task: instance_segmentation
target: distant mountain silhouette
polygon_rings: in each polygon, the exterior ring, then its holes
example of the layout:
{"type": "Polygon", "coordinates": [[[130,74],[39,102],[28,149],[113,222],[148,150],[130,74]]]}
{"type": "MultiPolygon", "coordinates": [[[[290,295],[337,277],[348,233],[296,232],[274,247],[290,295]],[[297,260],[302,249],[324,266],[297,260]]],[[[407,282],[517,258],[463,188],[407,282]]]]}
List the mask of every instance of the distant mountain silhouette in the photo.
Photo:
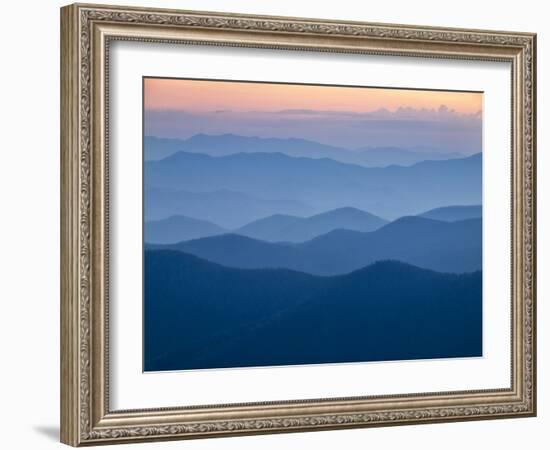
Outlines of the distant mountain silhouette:
{"type": "Polygon", "coordinates": [[[234,233],[256,239],[274,242],[285,241],[292,241],[287,236],[282,239],[277,238],[281,235],[281,230],[284,230],[294,226],[298,226],[308,218],[301,218],[296,216],[281,214],[274,214],[274,215],[259,219],[248,224],[234,231],[234,233]]]}
{"type": "Polygon", "coordinates": [[[224,228],[233,229],[240,227],[255,220],[280,212],[297,215],[315,213],[317,210],[299,201],[275,199],[267,200],[225,189],[216,190],[209,192],[192,192],[170,188],[146,188],[144,194],[144,205],[145,221],[164,219],[174,215],[182,215],[212,222],[224,228]]]}
{"type": "Polygon", "coordinates": [[[450,206],[432,209],[418,215],[422,217],[445,221],[454,221],[475,218],[482,218],[482,205],[471,205],[467,206],[450,206]]]}
{"type": "Polygon", "coordinates": [[[186,150],[185,140],[174,138],[163,138],[152,136],[145,136],[143,142],[143,155],[144,161],[154,161],[161,160],[177,152],[186,150]]]}
{"type": "Polygon", "coordinates": [[[213,223],[207,221],[195,219],[180,215],[168,217],[170,218],[157,221],[144,222],[144,236],[145,242],[160,244],[165,244],[206,237],[226,233],[226,230],[213,223]]]}
{"type": "Polygon", "coordinates": [[[165,250],[149,250],[145,252],[144,365],[146,371],[375,361],[482,356],[482,278],[480,272],[461,275],[442,274],[391,261],[377,263],[344,276],[318,277],[286,270],[243,270],[227,268],[181,252],[165,250]]]}
{"type": "Polygon", "coordinates": [[[271,243],[233,234],[228,234],[183,242],[164,247],[196,255],[201,258],[227,266],[246,269],[273,268],[285,268],[317,275],[330,275],[345,274],[377,261],[391,259],[438,271],[459,273],[480,270],[482,262],[482,224],[480,218],[454,222],[446,222],[418,217],[404,217],[386,225],[374,232],[361,232],[346,230],[335,230],[300,244],[286,243],[271,243]]]}
{"type": "Polygon", "coordinates": [[[150,136],[146,136],[144,141],[145,155],[145,160],[159,160],[180,151],[195,153],[201,153],[213,156],[225,156],[237,153],[274,153],[278,152],[293,156],[315,158],[330,158],[334,159],[350,157],[354,157],[354,152],[348,149],[323,144],[305,139],[293,138],[266,138],[242,136],[233,134],[210,135],[204,134],[197,134],[187,139],[167,139],[150,136]]]}
{"type": "Polygon", "coordinates": [[[316,159],[328,158],[345,163],[355,164],[367,167],[382,167],[390,165],[408,166],[426,160],[443,160],[460,158],[465,156],[457,152],[443,152],[393,147],[364,147],[357,150],[323,144],[310,140],[295,138],[266,138],[242,136],[233,134],[212,135],[198,134],[186,139],[161,138],[147,135],[144,139],[144,155],[145,161],[153,161],[160,160],[180,151],[206,154],[212,156],[225,156],[237,153],[281,153],[295,157],[304,157],[316,159]]]}
{"type": "Polygon", "coordinates": [[[357,150],[359,154],[359,158],[362,165],[369,167],[384,167],[392,165],[409,166],[427,160],[446,160],[462,158],[466,156],[457,152],[441,152],[416,150],[393,147],[364,147],[357,150]]]}
{"type": "Polygon", "coordinates": [[[272,242],[303,242],[336,229],[343,229],[359,231],[372,231],[384,225],[387,221],[370,213],[349,207],[344,207],[305,218],[279,214],[258,220],[238,229],[235,233],[254,238],[272,242]]]}
{"type": "Polygon", "coordinates": [[[308,270],[308,257],[298,248],[300,244],[280,243],[271,243],[264,241],[250,238],[236,234],[225,234],[216,236],[154,247],[158,249],[168,249],[177,250],[197,256],[203,259],[230,267],[250,269],[263,268],[284,268],[311,273],[318,273],[314,270],[308,270]]]}
{"type": "Polygon", "coordinates": [[[185,241],[224,234],[232,233],[270,242],[303,242],[336,229],[344,229],[360,231],[368,231],[376,229],[388,222],[367,212],[345,207],[304,218],[295,216],[278,214],[254,221],[232,232],[211,222],[180,215],[171,216],[165,219],[146,221],[144,225],[144,241],[151,244],[172,244],[185,241]]]}
{"type": "MultiPolygon", "coordinates": [[[[284,214],[304,216],[341,207],[345,205],[364,210],[381,217],[394,218],[413,214],[445,204],[479,204],[481,200],[481,154],[466,158],[443,161],[426,161],[407,167],[366,168],[329,159],[296,158],[279,153],[242,153],[219,157],[213,157],[203,154],[179,152],[160,161],[147,162],[144,167],[146,187],[166,188],[193,192],[230,191],[265,200],[276,201],[291,199],[298,204],[308,205],[311,210],[295,212],[280,208],[252,218],[244,217],[247,209],[233,208],[233,216],[239,219],[241,226],[253,220],[273,214],[284,214]]],[[[168,215],[181,214],[212,221],[224,227],[228,224],[203,215],[199,216],[186,211],[171,210],[168,215]]],[[[146,212],[157,207],[146,200],[146,212]]]]}

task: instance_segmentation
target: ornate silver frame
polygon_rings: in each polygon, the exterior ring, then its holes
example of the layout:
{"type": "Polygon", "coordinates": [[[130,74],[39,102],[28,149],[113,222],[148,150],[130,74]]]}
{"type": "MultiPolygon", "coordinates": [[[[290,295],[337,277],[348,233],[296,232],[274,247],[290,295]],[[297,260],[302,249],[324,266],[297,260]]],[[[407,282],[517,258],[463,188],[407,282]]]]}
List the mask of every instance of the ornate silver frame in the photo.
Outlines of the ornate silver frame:
{"type": "Polygon", "coordinates": [[[536,35],[528,33],[457,29],[230,14],[76,4],[61,8],[61,242],[61,441],[74,446],[167,439],[192,438],[467,420],[534,416],[536,412],[536,271],[536,203],[535,140],[536,35]],[[316,51],[506,61],[512,66],[512,281],[512,383],[509,389],[312,400],[147,410],[113,411],[109,408],[108,383],[108,183],[108,111],[106,107],[109,45],[114,39],[316,51]]]}

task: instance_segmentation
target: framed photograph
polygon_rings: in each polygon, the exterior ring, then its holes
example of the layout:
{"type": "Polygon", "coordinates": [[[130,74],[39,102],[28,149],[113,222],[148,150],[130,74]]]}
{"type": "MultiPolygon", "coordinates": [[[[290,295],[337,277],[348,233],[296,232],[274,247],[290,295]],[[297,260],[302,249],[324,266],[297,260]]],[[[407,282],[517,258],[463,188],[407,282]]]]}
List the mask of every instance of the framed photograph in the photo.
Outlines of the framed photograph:
{"type": "Polygon", "coordinates": [[[535,146],[536,35],[529,33],[441,28],[76,4],[61,9],[61,166],[62,177],[61,320],[61,441],[74,446],[98,444],[534,416],[536,412],[536,277],[535,146]]]}

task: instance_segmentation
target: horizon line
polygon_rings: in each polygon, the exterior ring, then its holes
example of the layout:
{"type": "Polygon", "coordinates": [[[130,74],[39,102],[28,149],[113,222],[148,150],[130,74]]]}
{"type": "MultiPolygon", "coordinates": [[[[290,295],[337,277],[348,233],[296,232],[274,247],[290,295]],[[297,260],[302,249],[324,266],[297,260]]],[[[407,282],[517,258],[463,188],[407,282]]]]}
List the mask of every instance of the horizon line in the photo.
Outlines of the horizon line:
{"type": "MultiPolygon", "coordinates": [[[[396,145],[378,146],[361,146],[357,147],[339,146],[323,143],[317,140],[293,136],[293,137],[262,136],[258,135],[248,135],[230,132],[224,133],[207,133],[201,132],[193,134],[187,137],[176,137],[153,134],[146,134],[143,132],[143,142],[147,138],[153,138],[161,140],[167,140],[180,141],[184,142],[198,136],[215,137],[222,137],[226,136],[237,137],[248,139],[273,140],[282,141],[301,141],[313,143],[323,146],[338,149],[351,151],[377,149],[395,149],[406,150],[420,153],[428,151],[432,151],[442,155],[455,153],[467,156],[471,156],[478,153],[483,153],[482,149],[472,152],[465,150],[440,150],[439,148],[431,146],[417,146],[405,147],[396,145]]],[[[238,152],[241,153],[285,153],[283,152],[238,152]]],[[[188,152],[191,153],[203,153],[199,152],[188,152]]],[[[452,160],[457,158],[448,158],[452,160]]],[[[220,155],[223,156],[230,156],[228,155],[220,155]]]]}

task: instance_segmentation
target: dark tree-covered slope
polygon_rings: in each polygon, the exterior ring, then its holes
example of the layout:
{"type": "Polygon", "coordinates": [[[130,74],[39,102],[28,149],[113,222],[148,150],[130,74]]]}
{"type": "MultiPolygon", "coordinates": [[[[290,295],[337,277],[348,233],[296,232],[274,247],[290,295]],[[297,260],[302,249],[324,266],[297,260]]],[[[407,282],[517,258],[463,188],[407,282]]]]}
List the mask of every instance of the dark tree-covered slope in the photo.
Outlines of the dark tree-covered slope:
{"type": "Polygon", "coordinates": [[[145,254],[144,355],[145,371],[325,363],[480,356],[482,351],[482,278],[480,272],[460,275],[442,274],[394,261],[380,262],[343,276],[318,277],[287,270],[246,270],[227,268],[181,252],[166,250],[148,250],[145,254]]]}

